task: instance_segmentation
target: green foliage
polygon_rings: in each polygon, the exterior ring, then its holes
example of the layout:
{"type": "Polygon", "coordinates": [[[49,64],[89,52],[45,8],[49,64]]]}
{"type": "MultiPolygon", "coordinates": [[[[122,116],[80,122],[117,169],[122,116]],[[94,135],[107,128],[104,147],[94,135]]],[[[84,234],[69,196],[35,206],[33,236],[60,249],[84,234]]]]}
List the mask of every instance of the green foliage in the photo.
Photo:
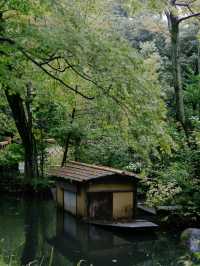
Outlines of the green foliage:
{"type": "MultiPolygon", "coordinates": [[[[42,61],[41,58],[48,58],[54,54],[62,59],[58,61],[54,60],[50,63],[44,66],[45,70],[57,77],[73,88],[77,87],[81,92],[95,97],[95,103],[86,103],[77,96],[79,109],[87,107],[95,108],[96,111],[103,110],[104,114],[101,119],[102,132],[109,126],[122,131],[121,135],[128,146],[143,157],[148,162],[151,153],[158,157],[160,152],[170,153],[172,141],[167,132],[165,121],[166,113],[164,102],[161,98],[161,89],[158,81],[157,68],[151,66],[155,65],[155,58],[143,58],[126,40],[122,39],[118,33],[113,31],[109,26],[112,22],[106,12],[111,7],[107,5],[104,13],[100,14],[94,23],[92,15],[96,13],[97,3],[93,4],[86,12],[90,12],[90,16],[84,14],[84,4],[80,2],[66,3],[61,1],[60,4],[56,3],[56,8],[50,8],[44,0],[39,10],[43,10],[44,14],[37,17],[36,7],[39,3],[33,8],[31,2],[29,7],[30,13],[22,5],[20,11],[22,16],[12,17],[11,21],[5,18],[5,32],[33,58],[38,62],[42,61]],[[103,27],[98,26],[98,22],[104,18],[105,22],[103,27]],[[67,71],[55,71],[60,68],[67,71]]],[[[64,107],[64,112],[68,112],[75,102],[67,86],[64,86],[66,94],[58,81],[53,81],[43,72],[28,62],[17,46],[11,47],[6,44],[1,49],[11,49],[2,60],[2,68],[6,69],[8,64],[14,65],[12,69],[2,73],[2,82],[13,90],[18,92],[25,99],[25,87],[29,80],[33,80],[36,96],[33,101],[34,123],[35,128],[41,127],[45,130],[45,134],[54,136],[63,144],[65,137],[71,131],[76,143],[77,138],[83,139],[87,133],[83,128],[83,124],[92,130],[91,124],[100,124],[94,121],[99,117],[94,115],[93,120],[88,116],[82,122],[77,121],[71,126],[70,119],[66,116],[59,119],[59,105],[63,107],[64,98],[69,99],[69,105],[64,107]],[[10,75],[13,79],[7,79],[10,75]]]]}
{"type": "Polygon", "coordinates": [[[3,93],[0,88],[0,141],[4,141],[6,136],[14,135],[16,134],[16,130],[13,119],[12,118],[6,101],[4,93],[3,93]]]}
{"type": "Polygon", "coordinates": [[[54,183],[53,181],[49,180],[50,179],[43,177],[45,178],[39,178],[41,177],[37,178],[36,178],[32,180],[31,181],[29,185],[33,188],[33,190],[37,192],[38,191],[43,191],[49,189],[54,183]]]}
{"type": "Polygon", "coordinates": [[[92,136],[90,135],[89,135],[87,140],[81,144],[80,155],[81,160],[82,160],[89,163],[93,163],[110,166],[121,168],[125,167],[128,164],[132,157],[128,147],[119,134],[111,132],[103,136],[106,132],[101,131],[92,136]]]}
{"type": "MultiPolygon", "coordinates": [[[[149,189],[147,193],[147,204],[152,206],[167,205],[178,205],[182,207],[178,210],[179,214],[186,217],[193,217],[193,219],[200,216],[200,212],[199,203],[200,197],[199,193],[200,187],[200,181],[196,177],[192,177],[192,174],[195,173],[195,169],[191,168],[192,166],[191,162],[188,164],[186,159],[185,162],[181,161],[172,163],[166,168],[159,172],[158,178],[152,181],[147,181],[147,185],[149,185],[149,189]]],[[[190,154],[186,153],[183,155],[187,156],[190,154]]]]}
{"type": "MultiPolygon", "coordinates": [[[[199,23],[189,19],[180,25],[180,61],[182,72],[182,79],[184,91],[184,105],[186,116],[188,132],[187,138],[176,123],[174,93],[172,87],[173,82],[171,64],[171,50],[167,23],[163,18],[163,10],[171,10],[175,15],[183,16],[185,9],[184,5],[179,8],[172,7],[172,1],[139,1],[123,1],[123,3],[132,16],[125,18],[122,13],[120,20],[123,17],[122,28],[122,33],[142,55],[146,63],[150,65],[153,70],[153,74],[157,73],[160,84],[162,84],[161,94],[167,105],[167,123],[168,134],[172,137],[173,141],[171,154],[161,153],[156,157],[156,153],[152,152],[150,157],[152,163],[148,170],[152,181],[144,181],[149,187],[144,189],[147,193],[147,200],[148,204],[157,206],[165,204],[169,205],[174,204],[182,206],[181,214],[194,219],[199,215],[199,198],[198,194],[199,186],[200,160],[199,162],[200,149],[199,142],[200,138],[199,129],[199,105],[200,101],[199,96],[199,41],[198,37],[199,27],[199,23]],[[179,12],[182,8],[183,13],[179,12]]],[[[129,169],[137,170],[138,166],[143,166],[143,160],[130,160],[132,161],[128,166],[129,169]]],[[[199,6],[198,1],[191,1],[190,8],[195,12],[199,13],[199,6]]]]}
{"type": "Polygon", "coordinates": [[[9,144],[11,145],[7,145],[4,149],[0,150],[0,166],[10,166],[15,165],[21,161],[23,160],[23,149],[21,145],[17,144],[9,144]]]}
{"type": "Polygon", "coordinates": [[[178,184],[174,182],[170,182],[164,183],[160,181],[155,181],[157,182],[151,182],[147,193],[147,198],[146,202],[148,206],[155,207],[165,205],[172,205],[176,204],[176,198],[182,191],[181,187],[177,185],[178,184]]]}
{"type": "Polygon", "coordinates": [[[180,264],[184,266],[200,266],[200,254],[199,252],[195,252],[197,253],[188,254],[184,256],[181,257],[179,261],[180,264]]]}

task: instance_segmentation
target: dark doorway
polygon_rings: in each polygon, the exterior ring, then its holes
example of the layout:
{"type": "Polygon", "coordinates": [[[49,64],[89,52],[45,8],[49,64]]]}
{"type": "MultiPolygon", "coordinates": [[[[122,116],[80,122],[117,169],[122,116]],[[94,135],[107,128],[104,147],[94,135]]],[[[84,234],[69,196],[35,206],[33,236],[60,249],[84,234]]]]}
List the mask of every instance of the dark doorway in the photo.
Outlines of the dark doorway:
{"type": "Polygon", "coordinates": [[[88,193],[88,197],[89,207],[88,209],[89,213],[89,217],[93,219],[110,220],[112,220],[113,206],[113,196],[111,192],[96,192],[94,193],[88,193]]]}

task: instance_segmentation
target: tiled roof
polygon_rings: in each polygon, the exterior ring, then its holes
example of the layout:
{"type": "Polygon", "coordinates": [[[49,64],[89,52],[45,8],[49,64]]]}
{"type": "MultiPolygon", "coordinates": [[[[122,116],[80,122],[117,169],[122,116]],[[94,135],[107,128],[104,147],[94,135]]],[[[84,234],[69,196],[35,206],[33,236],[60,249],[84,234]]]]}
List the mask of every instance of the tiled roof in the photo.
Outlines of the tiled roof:
{"type": "Polygon", "coordinates": [[[50,168],[47,175],[57,177],[61,177],[65,179],[69,179],[80,182],[85,182],[94,179],[109,176],[117,175],[133,177],[134,178],[138,178],[136,177],[138,176],[133,173],[108,167],[93,165],[78,162],[72,161],[68,161],[64,167],[55,166],[50,168]]]}

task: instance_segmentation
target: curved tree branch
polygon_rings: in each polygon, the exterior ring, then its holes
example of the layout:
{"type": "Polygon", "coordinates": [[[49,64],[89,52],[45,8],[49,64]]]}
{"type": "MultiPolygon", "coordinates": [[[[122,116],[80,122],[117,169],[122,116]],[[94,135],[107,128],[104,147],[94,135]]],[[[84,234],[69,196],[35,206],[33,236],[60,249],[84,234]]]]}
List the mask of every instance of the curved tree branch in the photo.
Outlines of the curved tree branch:
{"type": "Polygon", "coordinates": [[[16,42],[8,37],[0,36],[0,43],[6,42],[12,45],[16,45],[16,46],[21,53],[30,61],[42,70],[49,76],[60,83],[61,84],[66,88],[67,88],[72,91],[78,94],[84,98],[88,100],[91,100],[95,98],[91,96],[88,96],[79,91],[75,88],[74,88],[66,83],[61,79],[57,77],[47,70],[46,71],[45,67],[34,58],[26,51],[21,47],[16,44],[16,42]]]}
{"type": "Polygon", "coordinates": [[[195,17],[200,17],[200,12],[198,13],[194,13],[190,15],[183,17],[178,20],[178,23],[182,23],[181,22],[189,19],[195,17]]]}
{"type": "Polygon", "coordinates": [[[61,84],[65,87],[78,94],[84,98],[90,100],[94,99],[95,98],[91,96],[87,96],[82,93],[75,88],[74,88],[70,86],[61,79],[57,77],[47,70],[46,70],[44,66],[43,66],[35,60],[32,56],[23,49],[21,47],[19,50],[21,51],[24,56],[37,66],[41,69],[49,76],[60,83],[61,84]]]}
{"type": "MultiPolygon", "coordinates": [[[[94,99],[94,97],[87,96],[82,93],[75,88],[72,87],[67,84],[61,79],[57,77],[47,70],[42,63],[40,63],[27,52],[21,47],[18,46],[18,50],[28,59],[34,64],[41,69],[49,76],[60,83],[61,84],[65,87],[78,94],[84,98],[90,100],[94,99]]],[[[69,61],[65,59],[65,61],[70,68],[78,75],[84,79],[92,83],[97,87],[101,89],[104,93],[106,95],[109,97],[120,106],[125,113],[127,113],[129,109],[127,106],[116,97],[115,96],[110,94],[109,92],[112,86],[112,84],[109,86],[107,92],[104,87],[103,87],[93,80],[86,74],[81,73],[77,70],[75,68],[69,61]]],[[[0,42],[7,42],[12,45],[16,45],[16,42],[13,40],[9,38],[0,36],[0,42]]],[[[54,55],[51,58],[50,56],[51,60],[54,56],[54,60],[59,58],[55,58],[54,55]]],[[[46,60],[46,64],[48,65],[48,60],[46,60]]],[[[49,63],[51,61],[50,59],[49,63]]]]}

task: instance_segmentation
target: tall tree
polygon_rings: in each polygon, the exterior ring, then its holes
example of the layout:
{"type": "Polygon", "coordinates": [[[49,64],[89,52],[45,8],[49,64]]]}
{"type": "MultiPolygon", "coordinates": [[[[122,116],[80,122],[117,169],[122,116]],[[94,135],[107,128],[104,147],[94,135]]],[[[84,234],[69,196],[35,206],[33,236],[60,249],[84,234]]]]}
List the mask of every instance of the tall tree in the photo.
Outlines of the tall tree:
{"type": "MultiPolygon", "coordinates": [[[[29,2],[25,1],[11,1],[3,1],[0,6],[0,49],[1,57],[0,61],[1,67],[1,87],[4,91],[15,121],[16,126],[22,140],[25,152],[25,176],[29,179],[38,176],[37,157],[37,151],[36,144],[32,129],[30,105],[29,98],[27,102],[23,100],[23,96],[27,81],[26,78],[26,68],[29,68],[30,64],[31,63],[40,69],[45,74],[67,89],[78,94],[87,99],[91,99],[71,86],[66,83],[64,79],[59,77],[57,73],[62,73],[71,66],[60,67],[61,63],[56,61],[65,57],[55,52],[56,48],[51,39],[49,37],[50,45],[44,45],[47,40],[45,34],[46,30],[41,23],[46,23],[46,27],[49,31],[51,24],[50,22],[47,27],[46,18],[46,9],[51,13],[52,10],[47,1],[41,1],[37,2],[33,1],[29,2]]],[[[49,16],[49,20],[53,23],[53,17],[49,16]]]]}
{"type": "MultiPolygon", "coordinates": [[[[180,30],[180,25],[181,23],[194,17],[200,17],[200,13],[194,9],[197,1],[184,1],[180,2],[175,0],[170,0],[170,7],[166,8],[165,13],[167,17],[169,30],[171,39],[171,47],[172,51],[171,55],[173,74],[173,84],[175,93],[176,105],[176,110],[177,120],[180,121],[184,129],[187,131],[186,118],[185,119],[184,101],[183,90],[181,73],[180,56],[180,43],[179,45],[180,38],[179,34],[180,30]]],[[[200,11],[200,6],[198,10],[200,11]]]]}
{"type": "Polygon", "coordinates": [[[198,0],[186,0],[180,1],[176,0],[160,1],[156,1],[154,0],[141,2],[136,0],[137,1],[129,1],[129,7],[131,3],[135,8],[135,6],[148,8],[152,11],[156,11],[160,13],[164,12],[167,18],[168,24],[168,29],[170,34],[171,44],[171,60],[172,66],[173,84],[175,96],[176,106],[176,116],[178,122],[179,120],[187,135],[187,123],[185,115],[184,100],[183,88],[182,81],[182,76],[180,58],[180,25],[184,22],[191,19],[200,17],[200,5],[198,0]]]}
{"type": "Polygon", "coordinates": [[[32,130],[32,127],[28,118],[26,114],[27,113],[27,109],[25,109],[23,102],[19,94],[18,93],[12,94],[11,95],[9,91],[6,87],[5,92],[6,96],[10,107],[12,111],[13,117],[15,121],[16,126],[21,137],[23,143],[25,154],[25,173],[27,178],[29,179],[38,176],[37,157],[37,152],[35,140],[32,130]]]}

